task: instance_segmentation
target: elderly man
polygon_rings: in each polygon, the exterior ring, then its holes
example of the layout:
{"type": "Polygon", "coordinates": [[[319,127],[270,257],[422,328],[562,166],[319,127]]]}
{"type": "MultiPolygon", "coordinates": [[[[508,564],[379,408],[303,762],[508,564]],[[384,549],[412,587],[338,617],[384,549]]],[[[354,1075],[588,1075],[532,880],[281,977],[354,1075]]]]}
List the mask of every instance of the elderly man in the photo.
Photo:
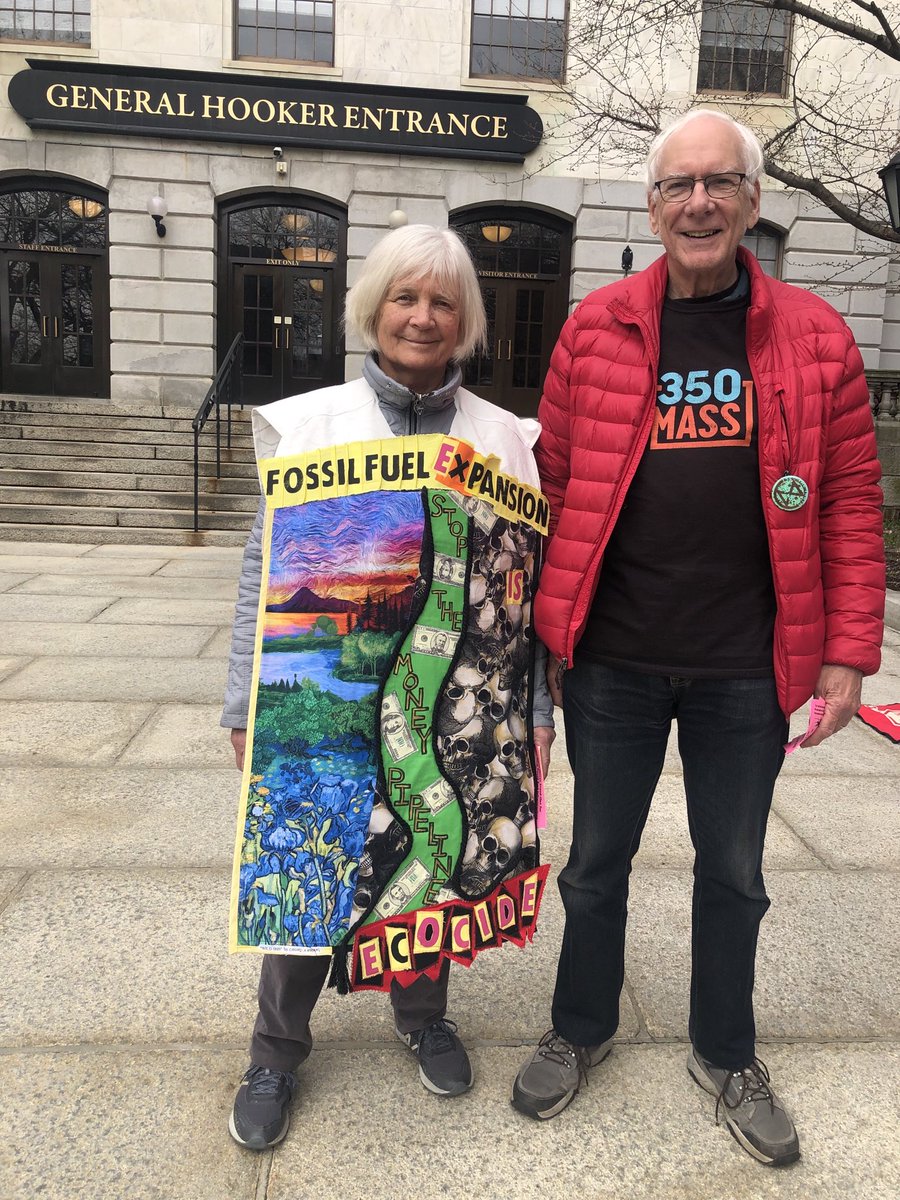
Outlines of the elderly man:
{"type": "Polygon", "coordinates": [[[647,180],[650,225],[666,252],[647,270],[589,295],[569,318],[553,355],[540,410],[539,468],[552,509],[551,537],[536,608],[537,631],[550,650],[550,688],[563,708],[575,790],[573,842],[559,882],[567,917],[549,1030],[516,1079],[512,1102],[532,1118],[552,1118],[574,1098],[588,1070],[608,1055],[619,1018],[629,873],[660,774],[673,717],[677,722],[691,837],[695,849],[688,1071],[710,1095],[740,1145],[763,1164],[782,1165],[800,1157],[797,1133],[756,1054],[752,998],[758,927],[769,903],[760,871],[767,818],[792,712],[814,695],[825,699],[825,716],[805,745],[814,746],[846,725],[859,705],[861,677],[879,669],[884,581],[878,464],[862,361],[846,324],[817,296],[768,278],[739,243],[758,218],[763,153],[753,133],[721,114],[696,109],[660,134],[650,151],[647,180]]]}

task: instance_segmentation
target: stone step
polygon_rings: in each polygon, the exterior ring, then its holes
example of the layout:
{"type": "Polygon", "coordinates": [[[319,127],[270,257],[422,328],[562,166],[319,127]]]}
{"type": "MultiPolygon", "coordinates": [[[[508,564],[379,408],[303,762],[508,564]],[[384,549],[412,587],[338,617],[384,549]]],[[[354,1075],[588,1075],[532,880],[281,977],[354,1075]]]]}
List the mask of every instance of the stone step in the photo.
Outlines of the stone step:
{"type": "MultiPolygon", "coordinates": [[[[117,444],[189,445],[193,449],[193,434],[153,431],[150,437],[145,435],[145,431],[113,428],[104,425],[97,428],[98,435],[106,442],[117,444]]],[[[52,433],[54,444],[77,443],[86,440],[83,436],[84,431],[73,429],[71,438],[60,438],[60,426],[53,427],[25,425],[0,427],[0,439],[12,442],[20,440],[38,441],[47,439],[48,433],[52,433]]],[[[231,448],[252,448],[252,437],[247,433],[237,431],[232,427],[231,448]]],[[[215,429],[207,427],[201,436],[211,445],[215,445],[215,429]]],[[[226,439],[223,430],[222,443],[226,439]]]]}
{"type": "MultiPolygon", "coordinates": [[[[83,510],[97,508],[115,513],[118,509],[127,510],[193,509],[193,490],[166,492],[131,489],[119,490],[99,488],[36,487],[23,488],[0,486],[0,505],[22,505],[27,501],[39,507],[44,505],[83,510]]],[[[202,506],[208,509],[214,503],[216,510],[222,512],[257,512],[259,496],[216,493],[214,497],[201,493],[202,506]]]]}
{"type": "MultiPolygon", "coordinates": [[[[105,489],[172,492],[193,491],[193,474],[186,470],[179,474],[120,472],[98,472],[90,470],[30,469],[9,469],[0,464],[0,485],[13,487],[105,489]]],[[[258,495],[260,489],[256,479],[225,475],[220,479],[200,477],[201,494],[225,494],[258,495]]]]}
{"type": "MultiPolygon", "coordinates": [[[[145,531],[155,529],[170,529],[191,530],[193,525],[193,509],[124,510],[50,505],[0,504],[0,526],[18,523],[22,525],[47,525],[62,529],[68,525],[97,527],[97,540],[107,542],[106,529],[118,527],[145,531]]],[[[243,531],[245,539],[253,522],[254,513],[217,512],[201,511],[200,523],[203,529],[243,531]]]]}
{"type": "Polygon", "coordinates": [[[154,400],[109,400],[100,396],[26,396],[6,393],[0,399],[0,410],[17,413],[107,413],[111,416],[167,416],[170,408],[175,416],[194,415],[199,407],[195,400],[184,404],[154,400]]]}
{"type": "MultiPolygon", "coordinates": [[[[54,430],[73,429],[99,429],[106,430],[111,428],[171,432],[192,436],[192,426],[193,414],[188,413],[183,417],[158,417],[95,413],[61,414],[54,412],[30,412],[26,414],[0,409],[0,434],[4,434],[9,427],[27,425],[32,428],[49,428],[54,430]]],[[[250,431],[250,417],[236,412],[232,414],[232,428],[247,436],[250,431]]],[[[204,431],[214,435],[215,421],[213,415],[205,424],[204,431]]],[[[227,418],[223,412],[220,424],[225,427],[227,418]]]]}
{"type": "MultiPolygon", "coordinates": [[[[192,444],[159,446],[128,443],[104,443],[96,441],[75,443],[50,441],[42,442],[28,440],[0,441],[0,452],[6,455],[25,457],[43,457],[48,460],[56,458],[77,458],[93,460],[96,465],[107,459],[127,459],[134,460],[136,455],[146,454],[146,461],[179,461],[189,463],[192,471],[194,453],[192,444]]],[[[239,465],[255,472],[255,463],[251,452],[246,448],[229,448],[223,444],[221,454],[222,464],[239,465]]],[[[199,452],[200,463],[214,464],[216,455],[214,444],[201,444],[199,452]]]]}
{"type": "MultiPolygon", "coordinates": [[[[68,472],[86,472],[94,475],[99,469],[98,458],[65,456],[45,456],[0,450],[0,470],[37,471],[62,469],[68,472]]],[[[115,457],[106,464],[111,472],[133,475],[138,474],[157,474],[193,478],[193,459],[159,459],[132,457],[115,457]]],[[[221,478],[253,482],[253,487],[258,487],[256,470],[254,460],[229,462],[223,456],[221,478]]],[[[201,481],[211,479],[208,468],[214,465],[214,452],[206,459],[201,459],[201,481]]]]}
{"type": "MultiPolygon", "coordinates": [[[[5,442],[0,438],[0,449],[4,454],[48,460],[55,458],[83,458],[94,461],[94,466],[101,469],[107,460],[123,458],[137,458],[140,462],[140,456],[146,455],[146,462],[187,462],[193,471],[193,445],[156,446],[130,443],[69,442],[5,442]]],[[[245,448],[235,448],[222,445],[222,464],[244,467],[249,472],[256,469],[252,453],[245,448]]],[[[215,469],[216,449],[215,443],[211,445],[200,445],[199,460],[215,469]]]]}
{"type": "MultiPolygon", "coordinates": [[[[118,416],[156,417],[169,417],[192,420],[199,407],[195,400],[183,404],[173,401],[131,401],[115,400],[93,397],[59,397],[4,394],[0,397],[0,411],[11,411],[23,413],[49,412],[55,414],[100,413],[110,418],[118,416]]],[[[253,406],[247,405],[243,411],[249,414],[253,406]]],[[[235,403],[235,410],[240,411],[239,403],[235,403]]]]}
{"type": "Polygon", "coordinates": [[[0,513],[0,543],[7,541],[59,542],[74,544],[139,544],[191,546],[244,546],[248,530],[202,530],[195,534],[192,529],[102,527],[90,526],[8,522],[4,523],[0,513]]]}

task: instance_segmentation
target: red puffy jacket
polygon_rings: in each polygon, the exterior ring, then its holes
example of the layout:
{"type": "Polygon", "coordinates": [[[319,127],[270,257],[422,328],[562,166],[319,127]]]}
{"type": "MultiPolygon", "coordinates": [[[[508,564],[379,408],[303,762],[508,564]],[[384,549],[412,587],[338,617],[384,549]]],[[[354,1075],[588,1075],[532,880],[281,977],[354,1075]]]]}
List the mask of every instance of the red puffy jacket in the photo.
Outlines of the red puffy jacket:
{"type": "MultiPolygon", "coordinates": [[[[758,399],[760,480],[777,604],[774,638],[774,666],[780,704],[787,715],[811,697],[822,663],[848,665],[870,675],[879,669],[885,587],[879,466],[862,359],[847,325],[829,305],[815,295],[765,276],[754,257],[740,247],[737,254],[751,274],[751,302],[747,318],[747,352],[758,399]],[[770,500],[771,487],[785,472],[799,475],[810,486],[809,502],[793,512],[782,511],[770,500]]],[[[651,432],[657,386],[660,314],[668,280],[664,255],[647,270],[590,294],[568,319],[552,357],[539,412],[543,430],[536,451],[542,484],[551,504],[551,534],[535,607],[536,629],[551,653],[570,666],[591,607],[604,550],[651,432]]]]}

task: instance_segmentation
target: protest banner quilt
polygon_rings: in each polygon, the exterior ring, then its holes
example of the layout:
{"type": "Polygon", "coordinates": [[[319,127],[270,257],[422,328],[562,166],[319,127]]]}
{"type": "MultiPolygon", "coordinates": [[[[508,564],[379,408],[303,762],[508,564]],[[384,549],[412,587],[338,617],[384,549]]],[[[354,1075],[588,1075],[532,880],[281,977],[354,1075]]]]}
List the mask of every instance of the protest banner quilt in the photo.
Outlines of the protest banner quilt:
{"type": "Polygon", "coordinates": [[[541,494],[455,438],[436,435],[348,445],[259,464],[267,502],[262,581],[248,742],[236,844],[230,934],[232,951],[338,954],[349,987],[382,989],[438,969],[444,957],[467,963],[486,947],[532,937],[547,869],[539,865],[530,707],[534,643],[530,625],[531,603],[549,507],[541,494]]]}

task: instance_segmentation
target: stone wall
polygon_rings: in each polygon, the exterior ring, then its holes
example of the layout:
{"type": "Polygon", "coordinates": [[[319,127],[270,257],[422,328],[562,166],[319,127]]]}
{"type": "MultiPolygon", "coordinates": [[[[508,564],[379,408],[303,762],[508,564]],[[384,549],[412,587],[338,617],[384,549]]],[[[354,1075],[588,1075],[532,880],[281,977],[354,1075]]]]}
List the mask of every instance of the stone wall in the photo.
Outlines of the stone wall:
{"type": "MultiPolygon", "coordinates": [[[[110,202],[111,358],[113,399],[196,403],[203,395],[214,371],[217,304],[215,249],[217,202],[238,193],[277,188],[293,198],[309,193],[348,206],[348,282],[353,283],[360,261],[387,228],[387,215],[399,204],[412,220],[444,224],[453,212],[474,204],[515,203],[546,209],[573,220],[572,304],[595,288],[620,277],[623,246],[631,245],[637,271],[660,253],[647,222],[643,189],[640,182],[584,177],[561,165],[553,153],[558,117],[552,87],[468,78],[469,5],[460,0],[398,5],[387,0],[358,0],[336,5],[336,66],[301,68],[304,76],[397,85],[528,92],[530,105],[543,113],[548,131],[544,144],[523,166],[344,152],[286,149],[287,175],[277,175],[269,147],[30,131],[8,105],[5,84],[35,48],[3,46],[0,57],[0,173],[58,173],[108,189],[110,202]],[[159,240],[145,205],[158,190],[168,202],[167,236],[159,240]]],[[[782,278],[821,293],[850,321],[868,369],[900,370],[900,303],[897,271],[890,281],[883,244],[865,238],[807,198],[772,187],[764,191],[762,216],[785,234],[782,278]]],[[[104,0],[93,7],[94,46],[88,51],[41,45],[41,57],[98,59],[105,62],[217,71],[292,74],[296,68],[232,58],[230,0],[185,0],[161,7],[146,0],[104,0]]],[[[347,377],[359,373],[360,346],[348,344],[347,377]]]]}

